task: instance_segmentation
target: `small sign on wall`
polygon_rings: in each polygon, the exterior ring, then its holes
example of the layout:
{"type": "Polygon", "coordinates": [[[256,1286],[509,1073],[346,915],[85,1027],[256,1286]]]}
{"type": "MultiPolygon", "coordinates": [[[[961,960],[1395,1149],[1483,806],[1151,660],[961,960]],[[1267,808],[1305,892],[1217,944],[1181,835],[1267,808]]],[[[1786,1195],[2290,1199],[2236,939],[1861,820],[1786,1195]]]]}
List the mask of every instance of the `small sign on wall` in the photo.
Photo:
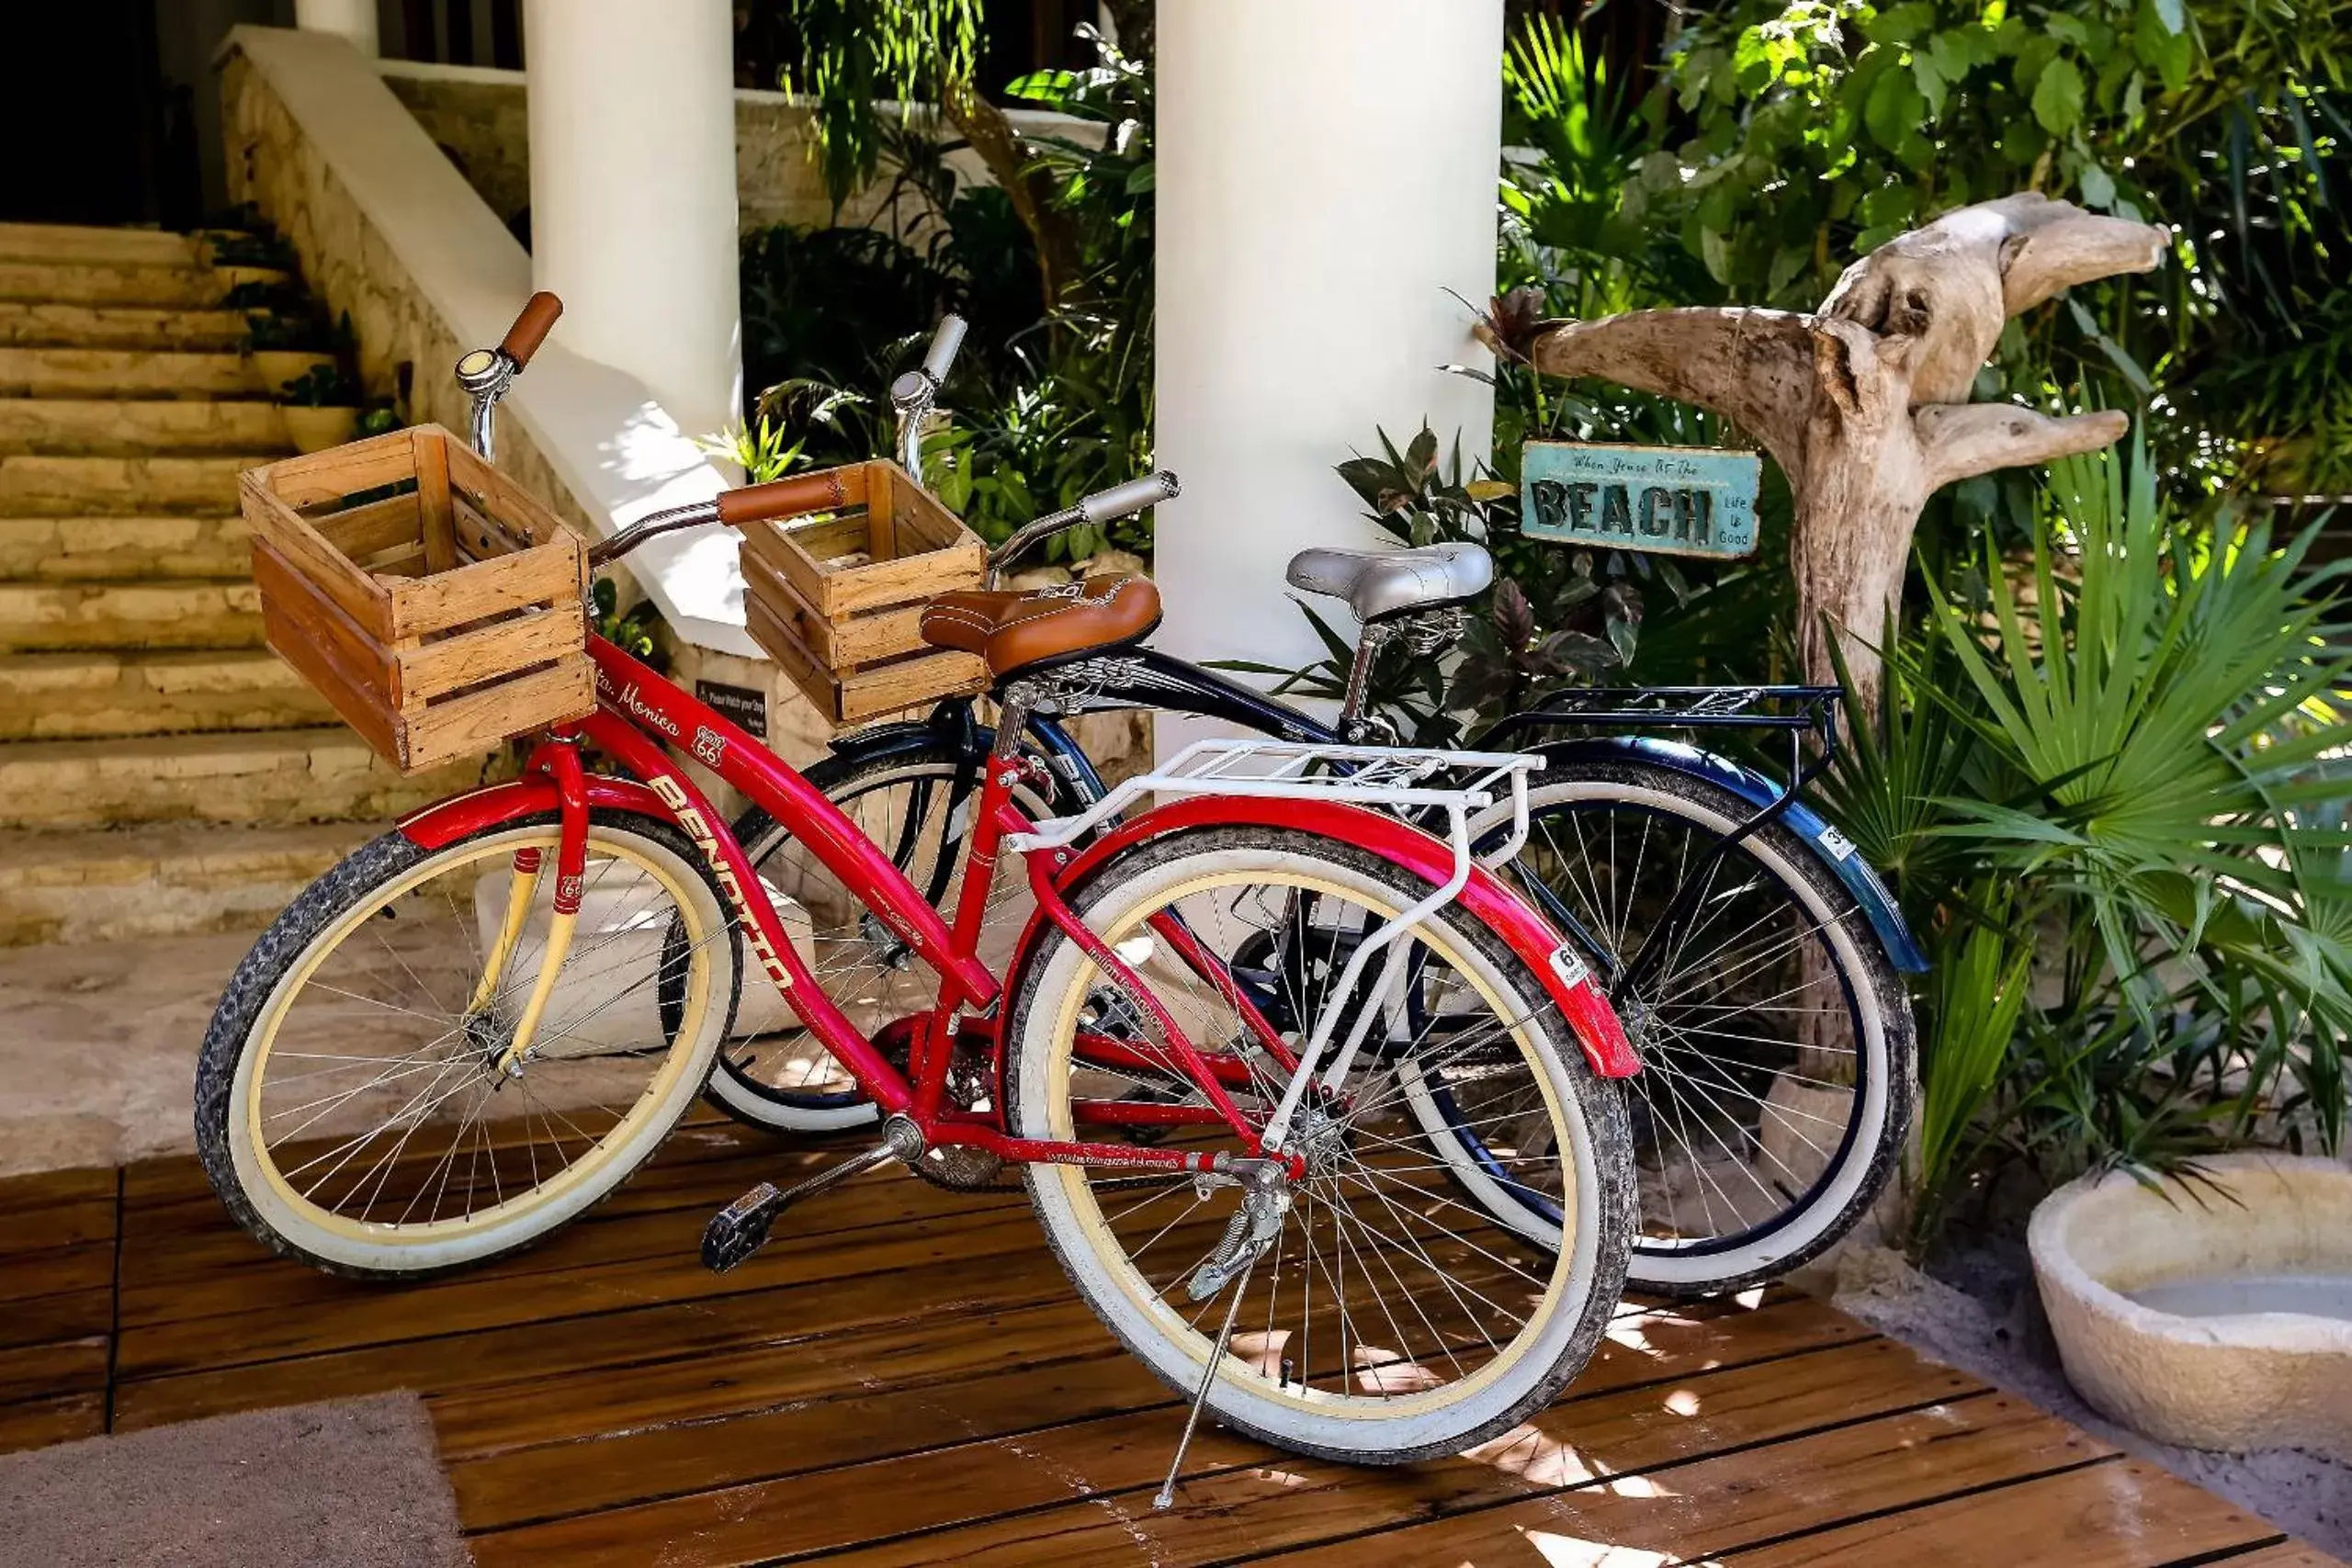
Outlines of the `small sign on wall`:
{"type": "Polygon", "coordinates": [[[1757,453],[1720,449],[1529,441],[1522,454],[1521,530],[1529,536],[1605,548],[1719,558],[1745,557],[1757,549],[1756,503],[1762,461],[1757,453]]]}
{"type": "Polygon", "coordinates": [[[767,737],[767,705],[765,694],[755,689],[697,679],[695,694],[704,704],[756,739],[764,740],[767,737]]]}

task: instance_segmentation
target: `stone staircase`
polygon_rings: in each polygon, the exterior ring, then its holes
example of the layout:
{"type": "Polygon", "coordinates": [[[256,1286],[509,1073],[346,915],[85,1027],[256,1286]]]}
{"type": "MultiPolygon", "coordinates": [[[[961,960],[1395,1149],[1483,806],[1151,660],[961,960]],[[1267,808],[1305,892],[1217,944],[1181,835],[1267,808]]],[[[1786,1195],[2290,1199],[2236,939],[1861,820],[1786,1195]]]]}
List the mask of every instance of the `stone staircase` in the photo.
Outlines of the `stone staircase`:
{"type": "Polygon", "coordinates": [[[381,764],[265,646],[235,493],[239,471],[288,452],[277,406],[251,384],[243,356],[243,316],[218,307],[232,280],[210,265],[198,241],[167,232],[0,224],[0,945],[259,927],[305,883],[399,812],[472,780],[472,764],[407,781],[381,764]]]}

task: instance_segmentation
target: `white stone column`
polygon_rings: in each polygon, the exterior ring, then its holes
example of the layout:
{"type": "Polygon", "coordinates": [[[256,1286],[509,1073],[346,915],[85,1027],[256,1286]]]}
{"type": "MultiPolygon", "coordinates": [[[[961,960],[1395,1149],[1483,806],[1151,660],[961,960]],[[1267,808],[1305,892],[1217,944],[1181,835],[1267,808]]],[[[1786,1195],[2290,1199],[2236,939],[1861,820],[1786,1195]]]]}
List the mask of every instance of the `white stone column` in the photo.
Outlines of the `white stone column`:
{"type": "Polygon", "coordinates": [[[564,350],[626,370],[645,383],[685,435],[701,436],[740,419],[741,370],[732,26],[729,0],[525,0],[534,285],[561,296],[566,310],[553,341],[564,350]]]}
{"type": "Polygon", "coordinates": [[[377,0],[295,0],[295,19],[298,29],[328,33],[346,39],[364,57],[373,59],[379,53],[377,0]]]}
{"type": "MultiPolygon", "coordinates": [[[[1457,433],[1465,457],[1483,457],[1491,441],[1492,395],[1484,384],[1437,369],[1446,363],[1487,367],[1462,299],[1483,303],[1493,290],[1503,0],[1169,0],[1157,22],[1157,458],[1182,478],[1182,499],[1159,510],[1155,571],[1168,607],[1157,644],[1191,658],[1243,657],[1288,667],[1313,660],[1321,649],[1282,581],[1289,556],[1309,546],[1369,547],[1383,539],[1332,468],[1356,452],[1375,451],[1378,428],[1403,445],[1427,417],[1449,451],[1457,433]]],[[[1159,719],[1162,755],[1201,731],[1159,719]]],[[[1344,607],[1319,600],[1318,611],[1347,627],[1344,607]]]]}

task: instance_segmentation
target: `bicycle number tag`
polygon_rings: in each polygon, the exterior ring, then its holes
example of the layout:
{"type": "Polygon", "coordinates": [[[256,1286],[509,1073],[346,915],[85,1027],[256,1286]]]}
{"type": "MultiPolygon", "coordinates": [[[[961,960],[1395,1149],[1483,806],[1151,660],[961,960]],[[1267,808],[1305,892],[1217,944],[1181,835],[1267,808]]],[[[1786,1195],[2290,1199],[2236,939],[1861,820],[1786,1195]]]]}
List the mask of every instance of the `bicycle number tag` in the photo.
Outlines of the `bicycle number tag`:
{"type": "Polygon", "coordinates": [[[1756,502],[1760,479],[1761,457],[1756,453],[1719,449],[1531,441],[1522,447],[1521,529],[1532,536],[1602,548],[1717,558],[1737,558],[1757,549],[1756,502]]]}

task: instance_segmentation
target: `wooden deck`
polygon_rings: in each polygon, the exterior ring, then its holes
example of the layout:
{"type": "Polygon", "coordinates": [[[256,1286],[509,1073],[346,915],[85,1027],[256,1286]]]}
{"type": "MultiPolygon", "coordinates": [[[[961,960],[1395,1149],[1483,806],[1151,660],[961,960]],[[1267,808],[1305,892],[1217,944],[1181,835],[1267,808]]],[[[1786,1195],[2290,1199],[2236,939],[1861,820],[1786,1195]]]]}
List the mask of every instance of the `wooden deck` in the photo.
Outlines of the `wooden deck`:
{"type": "Polygon", "coordinates": [[[1208,1430],[1194,1443],[1178,1509],[1156,1515],[1149,1501],[1182,1424],[1181,1405],[1116,1347],[1070,1293],[1015,1193],[959,1199],[901,1175],[862,1180],[814,1206],[756,1260],[721,1280],[702,1272],[694,1249],[707,1212],[755,1179],[808,1167],[763,1138],[707,1122],[683,1131],[651,1168],[598,1213],[530,1255],[472,1276],[405,1291],[349,1285],[268,1258],[229,1224],[191,1159],[0,1181],[0,1448],[18,1448],[258,1406],[413,1387],[426,1395],[475,1555],[481,1564],[739,1564],[820,1557],[830,1563],[1199,1563],[1645,1566],[1681,1560],[2120,1567],[2226,1562],[2245,1568],[2332,1562],[2258,1519],[1792,1293],[1626,1314],[1573,1392],[1527,1430],[1447,1462],[1377,1472],[1292,1459],[1208,1430]]]}

